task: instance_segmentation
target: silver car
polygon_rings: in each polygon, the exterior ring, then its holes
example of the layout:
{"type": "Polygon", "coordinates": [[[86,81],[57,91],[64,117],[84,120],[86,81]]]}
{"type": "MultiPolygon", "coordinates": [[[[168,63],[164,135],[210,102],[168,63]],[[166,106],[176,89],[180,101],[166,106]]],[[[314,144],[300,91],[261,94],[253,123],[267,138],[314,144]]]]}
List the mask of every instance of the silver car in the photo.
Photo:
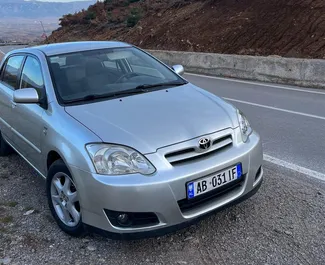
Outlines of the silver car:
{"type": "Polygon", "coordinates": [[[253,195],[262,184],[262,149],[260,137],[252,128],[242,112],[218,97],[188,82],[181,76],[185,69],[179,65],[170,68],[144,51],[131,45],[119,42],[79,42],[48,45],[17,50],[7,54],[0,66],[0,155],[5,156],[15,149],[46,181],[46,190],[50,210],[61,229],[70,235],[79,236],[91,231],[118,238],[126,238],[161,235],[188,225],[206,215],[239,202],[253,195]]]}

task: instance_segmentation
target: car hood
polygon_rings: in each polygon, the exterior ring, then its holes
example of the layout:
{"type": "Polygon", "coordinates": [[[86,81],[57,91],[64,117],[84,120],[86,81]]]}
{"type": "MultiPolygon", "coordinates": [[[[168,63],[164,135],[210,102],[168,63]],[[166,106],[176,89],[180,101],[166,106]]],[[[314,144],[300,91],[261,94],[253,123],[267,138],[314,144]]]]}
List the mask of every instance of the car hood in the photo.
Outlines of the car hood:
{"type": "Polygon", "coordinates": [[[69,106],[65,107],[66,112],[92,131],[104,141],[102,142],[120,144],[129,146],[145,154],[156,152],[157,149],[208,134],[228,128],[233,128],[238,126],[235,108],[219,98],[191,84],[186,85],[165,90],[161,90],[115,99],[81,105],[69,106]]]}

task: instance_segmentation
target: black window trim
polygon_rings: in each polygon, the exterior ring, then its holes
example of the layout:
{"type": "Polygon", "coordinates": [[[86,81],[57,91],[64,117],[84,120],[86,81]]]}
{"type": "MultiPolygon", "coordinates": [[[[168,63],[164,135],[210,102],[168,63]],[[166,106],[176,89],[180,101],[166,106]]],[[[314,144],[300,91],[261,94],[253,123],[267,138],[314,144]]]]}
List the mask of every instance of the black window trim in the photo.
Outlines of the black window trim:
{"type": "Polygon", "coordinates": [[[19,75],[17,76],[18,78],[17,82],[18,81],[17,89],[14,90],[17,90],[22,89],[20,88],[22,75],[23,69],[25,65],[25,63],[27,59],[28,55],[26,53],[24,58],[19,72],[18,71],[19,75]]]}
{"type": "Polygon", "coordinates": [[[0,82],[2,82],[2,78],[4,69],[7,63],[7,57],[6,60],[2,63],[0,71],[0,82]]]}

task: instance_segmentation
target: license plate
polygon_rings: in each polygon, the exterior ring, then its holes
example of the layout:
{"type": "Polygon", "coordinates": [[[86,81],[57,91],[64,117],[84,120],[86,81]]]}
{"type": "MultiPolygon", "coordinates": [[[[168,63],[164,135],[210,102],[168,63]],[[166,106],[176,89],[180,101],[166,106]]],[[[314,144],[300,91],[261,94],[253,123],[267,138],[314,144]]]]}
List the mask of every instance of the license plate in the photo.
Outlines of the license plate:
{"type": "Polygon", "coordinates": [[[218,188],[234,181],[241,178],[242,176],[242,168],[241,164],[237,164],[239,165],[234,166],[223,171],[217,173],[205,178],[197,180],[187,183],[187,195],[188,199],[191,199],[208,192],[218,188]]]}

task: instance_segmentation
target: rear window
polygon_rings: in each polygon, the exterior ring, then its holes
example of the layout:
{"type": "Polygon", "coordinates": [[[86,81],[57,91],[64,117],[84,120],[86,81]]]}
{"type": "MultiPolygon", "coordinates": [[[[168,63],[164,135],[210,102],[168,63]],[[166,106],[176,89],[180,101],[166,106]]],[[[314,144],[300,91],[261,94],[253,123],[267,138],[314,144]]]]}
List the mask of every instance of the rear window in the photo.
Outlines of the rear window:
{"type": "Polygon", "coordinates": [[[2,82],[6,83],[9,86],[15,89],[19,88],[18,87],[18,77],[19,71],[23,61],[24,57],[25,56],[14,56],[9,58],[6,65],[4,69],[3,77],[2,78],[2,82]]]}

